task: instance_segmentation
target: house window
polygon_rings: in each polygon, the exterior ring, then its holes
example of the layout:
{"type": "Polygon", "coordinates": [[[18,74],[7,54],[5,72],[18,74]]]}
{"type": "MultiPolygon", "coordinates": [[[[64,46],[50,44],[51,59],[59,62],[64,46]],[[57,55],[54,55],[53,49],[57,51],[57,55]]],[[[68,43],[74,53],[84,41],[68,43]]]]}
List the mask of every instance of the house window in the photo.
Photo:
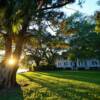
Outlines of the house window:
{"type": "Polygon", "coordinates": [[[64,62],[64,65],[67,65],[67,62],[64,62]]]}
{"type": "Polygon", "coordinates": [[[58,66],[61,66],[61,63],[59,61],[58,66]]]}
{"type": "Polygon", "coordinates": [[[94,65],[97,65],[97,62],[96,61],[92,61],[93,66],[94,65]]]}

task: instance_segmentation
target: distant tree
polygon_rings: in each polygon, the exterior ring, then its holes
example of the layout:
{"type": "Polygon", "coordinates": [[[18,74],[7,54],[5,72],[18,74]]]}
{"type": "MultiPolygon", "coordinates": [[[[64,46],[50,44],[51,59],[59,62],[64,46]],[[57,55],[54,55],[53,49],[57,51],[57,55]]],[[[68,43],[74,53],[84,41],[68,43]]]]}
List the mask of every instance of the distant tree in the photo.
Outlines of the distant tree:
{"type": "Polygon", "coordinates": [[[84,58],[99,58],[98,54],[100,53],[99,42],[100,44],[100,35],[95,32],[95,17],[91,16],[89,17],[85,16],[80,13],[76,13],[72,15],[72,16],[65,20],[64,31],[67,37],[69,37],[68,39],[70,47],[68,51],[67,52],[66,56],[70,57],[68,58],[70,59],[81,58],[79,59],[84,58]],[[67,31],[69,30],[75,30],[73,31],[67,31]]]}
{"type": "Polygon", "coordinates": [[[27,41],[28,45],[27,43],[25,50],[31,55],[28,55],[30,61],[31,58],[31,60],[35,60],[37,67],[38,69],[40,65],[41,68],[40,63],[40,62],[44,60],[45,59],[48,65],[47,69],[49,69],[49,67],[51,67],[55,65],[55,58],[60,54],[58,52],[62,50],[64,47],[65,49],[67,45],[64,40],[65,39],[63,39],[58,36],[53,36],[49,34],[46,36],[45,34],[44,36],[42,35],[39,39],[36,37],[37,41],[38,40],[38,44],[36,43],[34,43],[38,45],[34,45],[33,43],[35,42],[28,43],[27,41]]]}

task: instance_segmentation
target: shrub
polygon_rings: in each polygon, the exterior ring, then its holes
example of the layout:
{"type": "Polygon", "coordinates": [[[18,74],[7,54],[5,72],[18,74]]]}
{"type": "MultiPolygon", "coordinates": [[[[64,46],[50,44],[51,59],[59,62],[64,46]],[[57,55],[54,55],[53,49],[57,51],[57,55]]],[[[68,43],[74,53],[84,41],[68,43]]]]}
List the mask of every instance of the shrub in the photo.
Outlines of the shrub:
{"type": "Polygon", "coordinates": [[[47,64],[49,65],[42,65],[34,67],[34,71],[46,71],[55,70],[56,68],[56,66],[51,64],[47,64]]]}

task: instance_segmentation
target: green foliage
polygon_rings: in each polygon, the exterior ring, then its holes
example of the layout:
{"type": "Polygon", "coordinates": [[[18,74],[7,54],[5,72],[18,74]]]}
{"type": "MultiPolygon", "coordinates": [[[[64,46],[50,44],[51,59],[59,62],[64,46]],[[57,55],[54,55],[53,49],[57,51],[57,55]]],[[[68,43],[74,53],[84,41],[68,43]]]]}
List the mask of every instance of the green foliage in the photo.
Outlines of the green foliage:
{"type": "Polygon", "coordinates": [[[95,31],[99,33],[100,33],[100,12],[98,12],[100,11],[96,12],[96,24],[95,31]]]}
{"type": "MultiPolygon", "coordinates": [[[[61,22],[61,28],[60,26],[61,33],[64,33],[66,35],[74,34],[78,32],[80,27],[82,28],[83,27],[79,26],[79,22],[83,23],[81,22],[83,22],[82,19],[83,17],[86,18],[83,16],[82,15],[80,12],[77,12],[75,13],[69,17],[65,19],[61,22]]],[[[83,31],[83,30],[82,29],[82,31],[83,31]]]]}
{"type": "Polygon", "coordinates": [[[67,23],[65,25],[65,29],[66,31],[70,29],[70,30],[73,29],[77,30],[76,32],[72,32],[66,36],[70,36],[69,42],[70,48],[68,51],[67,55],[69,59],[70,57],[72,60],[74,55],[74,59],[81,58],[79,59],[84,58],[100,58],[99,54],[100,52],[99,43],[100,45],[100,35],[95,32],[95,19],[92,18],[94,17],[88,17],[81,14],[82,13],[77,12],[67,19],[66,18],[67,23]],[[71,33],[71,37],[70,35],[71,33]]]}
{"type": "Polygon", "coordinates": [[[17,35],[20,29],[21,31],[21,24],[23,21],[24,20],[20,19],[18,20],[17,21],[17,22],[12,24],[12,29],[13,33],[17,33],[17,35]]]}
{"type": "Polygon", "coordinates": [[[44,65],[45,64],[41,65],[42,64],[38,65],[40,66],[34,67],[34,71],[52,71],[56,70],[56,66],[54,64],[50,64],[44,65]]]}
{"type": "MultiPolygon", "coordinates": [[[[46,12],[42,9],[43,5],[45,10],[48,9],[48,4],[51,8],[55,7],[53,8],[57,7],[56,8],[60,5],[58,4],[65,4],[68,2],[66,1],[65,3],[65,0],[62,0],[62,2],[56,1],[57,2],[53,2],[53,0],[45,0],[47,1],[43,0],[39,1],[40,0],[36,1],[38,0],[29,0],[31,1],[23,0],[11,0],[9,1],[5,0],[4,2],[1,0],[0,3],[1,1],[0,6],[0,21],[2,18],[2,26],[0,26],[0,27],[4,28],[2,27],[5,27],[6,31],[11,30],[13,31],[11,32],[17,33],[27,24],[29,24],[32,19],[36,18],[43,17],[43,13],[46,12]],[[5,6],[2,6],[3,5],[5,6]]],[[[69,1],[68,3],[73,2],[70,0],[69,1]]]]}
{"type": "Polygon", "coordinates": [[[98,55],[100,52],[100,46],[99,48],[100,40],[100,35],[97,35],[97,33],[90,33],[89,35],[89,32],[87,36],[82,36],[81,34],[79,38],[78,36],[78,38],[71,41],[71,45],[72,47],[70,51],[68,52],[72,52],[76,55],[76,59],[77,57],[80,58],[95,58],[93,57],[99,58],[100,56],[98,55]]]}

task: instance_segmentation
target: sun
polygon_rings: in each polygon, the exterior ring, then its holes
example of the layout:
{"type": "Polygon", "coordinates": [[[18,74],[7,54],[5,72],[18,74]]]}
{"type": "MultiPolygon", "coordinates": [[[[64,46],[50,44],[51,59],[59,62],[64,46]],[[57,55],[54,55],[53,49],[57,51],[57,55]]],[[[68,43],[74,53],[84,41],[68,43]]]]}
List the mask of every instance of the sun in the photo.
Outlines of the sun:
{"type": "Polygon", "coordinates": [[[10,57],[7,62],[9,65],[14,65],[16,62],[16,60],[12,57],[10,57]]]}

